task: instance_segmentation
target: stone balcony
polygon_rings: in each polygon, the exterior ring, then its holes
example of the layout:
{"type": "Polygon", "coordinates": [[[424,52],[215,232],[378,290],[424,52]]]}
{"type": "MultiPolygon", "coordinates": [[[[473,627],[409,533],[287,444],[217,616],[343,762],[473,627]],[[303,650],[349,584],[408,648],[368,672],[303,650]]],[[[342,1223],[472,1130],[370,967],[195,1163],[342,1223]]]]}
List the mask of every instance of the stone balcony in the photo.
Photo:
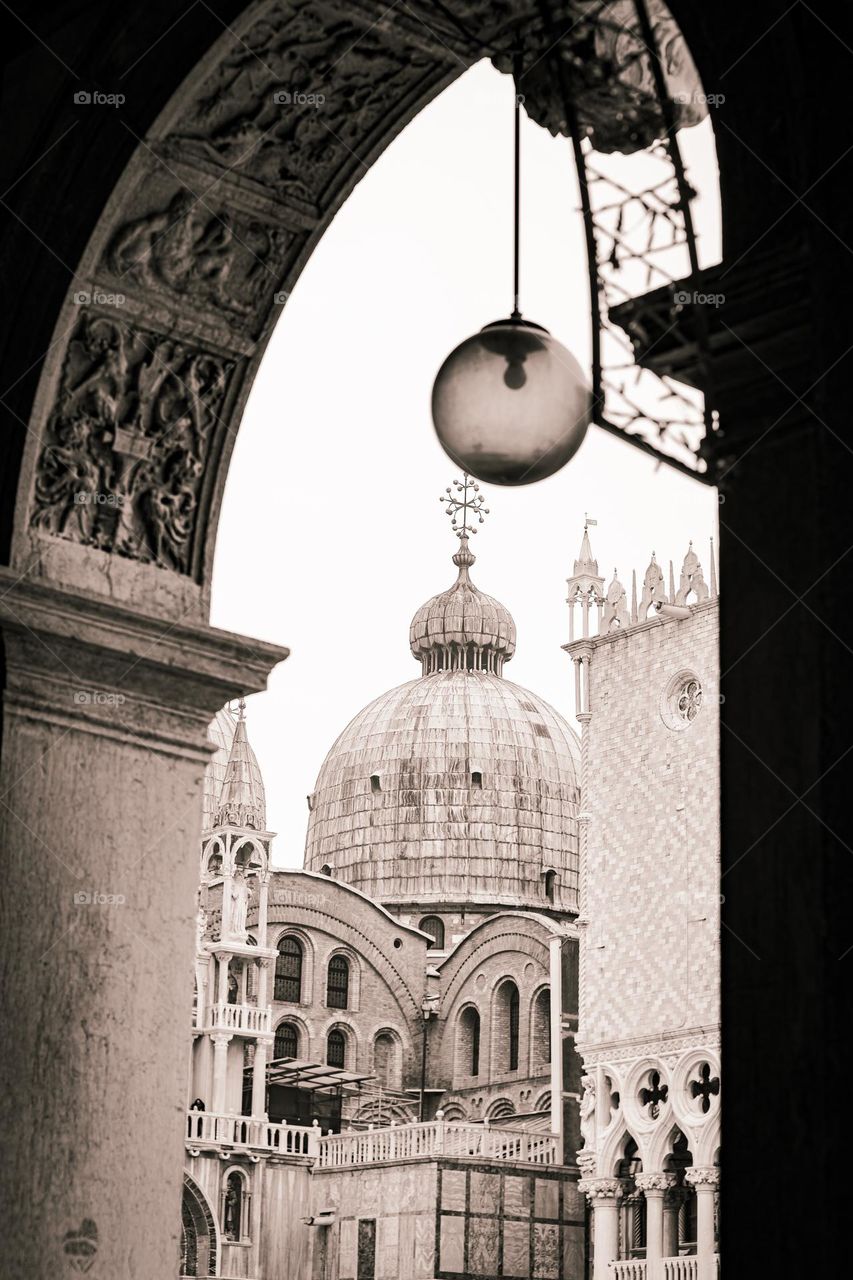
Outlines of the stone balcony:
{"type": "Polygon", "coordinates": [[[318,1125],[302,1126],[253,1119],[247,1116],[191,1110],[187,1113],[185,1144],[191,1153],[226,1148],[269,1155],[317,1158],[321,1131],[318,1125]]]}
{"type": "Polygon", "coordinates": [[[516,1129],[435,1120],[431,1122],[407,1124],[327,1136],[319,1140],[317,1169],[331,1169],[390,1162],[432,1159],[443,1157],[553,1165],[557,1158],[557,1139],[555,1135],[516,1129]]]}
{"type": "Polygon", "coordinates": [[[206,1007],[202,1015],[202,1029],[211,1032],[226,1032],[249,1035],[270,1035],[272,1023],[272,1011],[270,1005],[260,1006],[253,1004],[215,1003],[206,1007]]]}

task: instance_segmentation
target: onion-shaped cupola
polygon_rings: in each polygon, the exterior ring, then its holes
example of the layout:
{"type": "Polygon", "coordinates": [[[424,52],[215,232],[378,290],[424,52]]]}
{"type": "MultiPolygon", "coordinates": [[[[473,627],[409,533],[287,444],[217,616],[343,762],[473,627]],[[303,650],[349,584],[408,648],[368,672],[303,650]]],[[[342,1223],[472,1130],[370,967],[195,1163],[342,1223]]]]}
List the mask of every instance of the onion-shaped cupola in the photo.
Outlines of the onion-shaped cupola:
{"type": "Polygon", "coordinates": [[[460,536],[460,548],[452,558],[458,569],[457,580],[451,588],[433,597],[417,610],[410,625],[410,646],[413,656],[421,662],[423,675],[427,675],[440,671],[458,670],[481,671],[501,676],[504,663],[512,658],[516,644],[516,628],[512,616],[503,604],[479,590],[470,579],[469,571],[476,558],[470,550],[468,534],[464,531],[460,536]]]}

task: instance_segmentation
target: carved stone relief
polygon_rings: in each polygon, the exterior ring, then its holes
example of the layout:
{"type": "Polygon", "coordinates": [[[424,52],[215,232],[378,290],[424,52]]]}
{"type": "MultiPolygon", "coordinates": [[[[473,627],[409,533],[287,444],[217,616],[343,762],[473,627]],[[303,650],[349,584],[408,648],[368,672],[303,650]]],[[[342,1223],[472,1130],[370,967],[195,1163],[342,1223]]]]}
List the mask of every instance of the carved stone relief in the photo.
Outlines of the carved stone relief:
{"type": "Polygon", "coordinates": [[[255,182],[286,200],[318,214],[327,190],[353,155],[366,167],[365,142],[399,102],[414,94],[426,77],[435,75],[436,60],[449,55],[439,48],[433,56],[387,36],[386,23],[363,26],[329,8],[304,0],[269,7],[210,75],[186,116],[177,123],[168,141],[170,149],[199,156],[255,182]]]}
{"type": "Polygon", "coordinates": [[[81,316],[66,353],[56,405],[48,426],[36,478],[32,524],[44,532],[187,573],[191,571],[194,532],[202,477],[212,435],[234,368],[234,362],[148,330],[132,330],[122,321],[90,310],[81,316]]]}
{"type": "Polygon", "coordinates": [[[289,231],[234,208],[232,202],[226,207],[220,187],[216,198],[197,193],[170,180],[169,187],[148,178],[142,189],[147,195],[146,206],[119,227],[111,237],[100,268],[125,287],[133,285],[193,307],[224,311],[241,320],[256,312],[261,313],[279,285],[288,253],[296,237],[289,231]]]}

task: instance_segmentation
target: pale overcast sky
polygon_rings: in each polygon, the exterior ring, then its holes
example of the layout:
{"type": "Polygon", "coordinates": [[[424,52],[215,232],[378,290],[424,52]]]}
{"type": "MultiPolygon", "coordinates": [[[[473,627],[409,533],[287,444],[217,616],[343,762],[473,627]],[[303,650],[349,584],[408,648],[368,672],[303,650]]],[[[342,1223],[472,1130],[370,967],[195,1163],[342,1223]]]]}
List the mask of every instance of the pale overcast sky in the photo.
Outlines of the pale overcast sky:
{"type": "MultiPolygon", "coordinates": [[[[441,95],[391,145],[347,200],[302,274],[276,328],[255,382],[234,451],[219,530],[213,588],[213,625],[289,646],[292,655],[271,677],[269,691],[248,700],[248,728],[266,783],[269,827],[279,833],[273,855],[278,866],[301,865],[310,794],[325,753],[353,715],[382,692],[420,673],[407,647],[410,617],[427,598],[453,584],[456,541],[438,498],[459,473],[435,440],[429,411],[432,381],[445,356],[463,339],[511,308],[511,82],[481,62],[441,95]]],[[[592,546],[608,583],[615,567],[629,592],[633,567],[641,578],[652,551],[678,569],[691,537],[706,568],[718,510],[715,493],[593,427],[582,449],[563,471],[545,482],[517,489],[487,488],[490,516],[473,541],[475,583],[510,607],[518,627],[518,650],[505,676],[541,694],[574,723],[570,660],[559,648],[569,637],[565,582],[579,548],[585,511],[598,520],[592,546]]],[[[589,318],[584,250],[571,148],[524,119],[522,306],[525,316],[545,326],[589,367],[589,318]]],[[[704,262],[719,260],[719,220],[708,122],[682,137],[695,186],[712,193],[695,207],[704,262]]]]}

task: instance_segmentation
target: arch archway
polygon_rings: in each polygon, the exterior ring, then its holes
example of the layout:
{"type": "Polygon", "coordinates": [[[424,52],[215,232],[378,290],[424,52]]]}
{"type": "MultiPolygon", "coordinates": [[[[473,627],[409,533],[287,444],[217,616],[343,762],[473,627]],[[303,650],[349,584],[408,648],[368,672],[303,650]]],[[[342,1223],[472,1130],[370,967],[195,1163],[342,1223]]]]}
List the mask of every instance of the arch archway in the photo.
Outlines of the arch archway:
{"type": "MultiPolygon", "coordinates": [[[[151,991],[167,986],[173,966],[187,948],[185,913],[194,889],[192,868],[176,868],[172,849],[195,838],[192,817],[174,826],[178,800],[198,785],[206,723],[226,697],[260,688],[283,650],[216,637],[205,627],[216,518],[235,427],[274,320],[302,265],[359,175],[424,104],[482,53],[464,30],[395,16],[380,24],[360,10],[351,17],[309,0],[290,3],[229,9],[227,30],[193,70],[163,57],[156,98],[139,92],[141,132],[109,168],[109,186],[83,230],[89,243],[68,255],[75,277],[49,294],[56,318],[25,429],[12,560],[22,606],[7,635],[10,672],[26,727],[3,751],[27,777],[69,724],[74,732],[63,748],[69,789],[77,752],[86,754],[93,782],[132,792],[145,774],[151,803],[112,817],[114,856],[98,870],[120,883],[143,829],[153,851],[143,859],[131,935],[155,933],[162,951],[149,976],[151,991]],[[264,62],[277,82],[283,69],[333,70],[338,89],[320,141],[309,119],[276,117],[264,62]],[[44,678],[57,660],[73,680],[57,705],[44,678]],[[74,503],[69,477],[80,490],[122,499],[111,504],[74,503]],[[50,640],[36,672],[29,634],[50,640]],[[193,245],[215,243],[214,262],[196,260],[193,245]],[[43,741],[33,735],[33,706],[46,726],[43,741]],[[108,738],[111,751],[88,751],[96,738],[108,738]],[[37,584],[25,579],[37,562],[37,584]]],[[[158,1101],[150,1123],[166,1137],[174,1106],[171,1064],[182,1050],[180,1009],[168,1010],[172,1035],[162,1033],[164,1009],[127,1001],[138,958],[116,956],[113,931],[86,919],[78,989],[69,962],[65,998],[73,1008],[91,1001],[94,970],[100,1008],[116,1011],[116,1029],[130,1058],[157,1042],[159,1067],[149,1085],[158,1101]]],[[[74,795],[53,791],[60,823],[41,826],[38,843],[64,853],[39,887],[40,909],[29,886],[7,882],[8,897],[22,923],[51,903],[50,936],[81,944],[65,881],[88,870],[89,832],[67,830],[74,795]]],[[[152,1169],[150,1202],[114,1196],[115,1238],[151,1249],[143,1223],[168,1220],[161,1203],[170,1193],[152,1169]]],[[[50,1083],[59,1110],[78,1115],[77,1154],[86,1120],[72,1082],[98,1072],[94,1051],[81,1034],[63,1044],[76,1067],[50,1083]]],[[[542,39],[540,6],[522,0],[480,17],[478,35],[499,37],[514,20],[542,39]]],[[[122,1133],[126,1082],[99,1098],[98,1126],[122,1133]]],[[[19,946],[11,930],[7,935],[24,973],[37,971],[37,938],[19,946]]],[[[22,1081],[38,1019],[24,1015],[19,1022],[22,1081]]],[[[60,1222],[65,1191],[58,1180],[52,1202],[60,1222]]],[[[548,118],[550,85],[542,84],[541,113],[548,118]]],[[[41,1229],[22,1233],[36,1250],[41,1229]]],[[[17,1110],[26,1119],[33,1099],[17,1110]]]]}
{"type": "Polygon", "coordinates": [[[181,1219],[181,1252],[180,1277],[216,1276],[218,1267],[219,1251],[219,1232],[213,1212],[202,1190],[189,1174],[184,1173],[183,1180],[181,1219]]]}

